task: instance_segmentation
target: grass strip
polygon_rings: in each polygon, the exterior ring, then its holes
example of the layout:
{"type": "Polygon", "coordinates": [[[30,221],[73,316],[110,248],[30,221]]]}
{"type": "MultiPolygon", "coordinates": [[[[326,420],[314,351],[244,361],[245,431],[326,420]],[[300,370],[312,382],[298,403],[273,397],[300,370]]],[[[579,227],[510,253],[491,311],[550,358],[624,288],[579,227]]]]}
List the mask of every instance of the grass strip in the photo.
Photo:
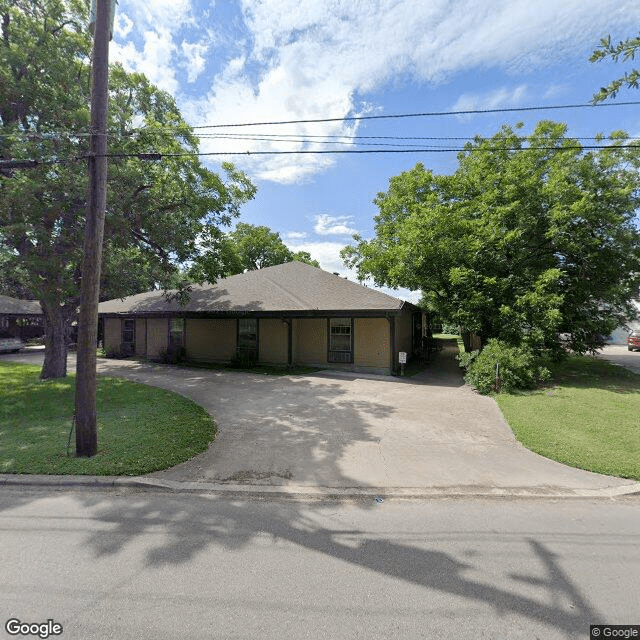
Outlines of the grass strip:
{"type": "Polygon", "coordinates": [[[215,425],[211,417],[202,407],[175,393],[117,378],[99,377],[97,393],[98,433],[98,454],[91,458],[75,458],[75,434],[72,433],[68,456],[67,447],[74,409],[75,375],[68,375],[65,379],[39,380],[40,367],[2,361],[0,365],[0,473],[104,475],[138,475],[174,466],[207,449],[215,434],[215,425]]]}
{"type": "Polygon", "coordinates": [[[527,448],[543,456],[571,466],[607,475],[640,480],[640,375],[595,357],[574,356],[553,367],[553,380],[542,389],[514,394],[500,394],[494,396],[505,418],[519,441],[527,448]]]}

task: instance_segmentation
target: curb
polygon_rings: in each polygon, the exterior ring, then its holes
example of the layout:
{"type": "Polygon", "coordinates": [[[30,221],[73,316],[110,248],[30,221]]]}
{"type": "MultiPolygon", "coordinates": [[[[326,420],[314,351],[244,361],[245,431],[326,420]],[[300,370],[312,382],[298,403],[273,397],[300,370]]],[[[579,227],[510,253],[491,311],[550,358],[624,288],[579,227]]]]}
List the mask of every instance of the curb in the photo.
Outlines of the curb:
{"type": "Polygon", "coordinates": [[[162,480],[148,477],[92,476],[67,476],[0,474],[0,486],[70,488],[112,489],[123,488],[193,494],[212,493],[227,497],[274,499],[283,498],[294,500],[410,500],[445,498],[528,498],[533,499],[548,498],[561,499],[592,498],[611,498],[640,495],[640,483],[593,489],[575,489],[551,486],[531,487],[495,487],[474,485],[441,487],[326,487],[307,485],[274,485],[236,484],[162,480]]]}

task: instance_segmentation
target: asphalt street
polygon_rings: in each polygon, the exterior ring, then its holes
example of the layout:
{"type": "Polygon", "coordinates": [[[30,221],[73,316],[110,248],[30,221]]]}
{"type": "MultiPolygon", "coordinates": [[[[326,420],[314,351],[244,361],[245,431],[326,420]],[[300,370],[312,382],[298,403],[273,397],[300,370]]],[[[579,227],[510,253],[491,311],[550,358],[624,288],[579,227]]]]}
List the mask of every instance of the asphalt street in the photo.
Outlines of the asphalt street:
{"type": "Polygon", "coordinates": [[[590,623],[640,624],[640,497],[601,500],[445,499],[426,501],[365,501],[319,502],[229,500],[214,494],[175,494],[163,492],[66,490],[2,487],[0,491],[0,536],[2,637],[11,637],[4,628],[6,619],[62,625],[63,640],[154,639],[410,638],[508,638],[513,640],[587,638],[590,623]]]}

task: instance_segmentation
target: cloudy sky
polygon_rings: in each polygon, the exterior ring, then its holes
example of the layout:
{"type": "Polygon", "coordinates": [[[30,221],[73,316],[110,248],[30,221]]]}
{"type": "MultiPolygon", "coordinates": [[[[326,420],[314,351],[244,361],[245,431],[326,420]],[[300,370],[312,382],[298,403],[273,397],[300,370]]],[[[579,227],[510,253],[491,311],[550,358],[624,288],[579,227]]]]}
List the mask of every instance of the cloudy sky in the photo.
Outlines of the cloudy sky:
{"type": "MultiPolygon", "coordinates": [[[[544,117],[568,123],[570,135],[587,137],[620,129],[640,135],[640,106],[627,106],[543,111],[348,120],[354,117],[578,104],[588,103],[596,89],[622,74],[625,65],[606,63],[590,64],[587,59],[601,38],[609,34],[617,41],[638,33],[640,3],[635,0],[252,0],[206,2],[199,0],[119,0],[110,57],[129,69],[145,73],[151,81],[174,95],[188,123],[198,127],[202,152],[242,154],[202,158],[212,170],[225,158],[245,170],[258,187],[256,199],[244,208],[241,221],[272,227],[293,250],[308,250],[326,269],[348,275],[338,253],[356,231],[367,238],[373,235],[374,196],[388,187],[388,179],[420,162],[439,173],[451,173],[456,167],[456,152],[424,151],[429,145],[452,146],[460,141],[424,139],[492,135],[505,123],[525,122],[525,133],[544,117]],[[255,155],[256,151],[369,150],[413,149],[424,149],[405,153],[255,155]],[[319,119],[332,121],[234,127],[228,125],[319,119]]],[[[616,101],[640,100],[640,91],[623,91],[616,101]]],[[[400,297],[416,298],[405,291],[400,297]]]]}

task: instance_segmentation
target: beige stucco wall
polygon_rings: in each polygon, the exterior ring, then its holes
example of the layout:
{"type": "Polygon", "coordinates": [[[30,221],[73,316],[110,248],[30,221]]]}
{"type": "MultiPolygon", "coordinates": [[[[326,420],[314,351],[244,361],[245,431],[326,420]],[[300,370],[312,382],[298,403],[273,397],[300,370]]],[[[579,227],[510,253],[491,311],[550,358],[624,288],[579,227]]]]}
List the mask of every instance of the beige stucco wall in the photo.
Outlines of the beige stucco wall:
{"type": "Polygon", "coordinates": [[[354,363],[355,367],[389,368],[391,347],[390,342],[390,328],[389,321],[385,318],[354,318],[354,363]]]}
{"type": "Polygon", "coordinates": [[[168,318],[149,318],[147,321],[146,333],[147,345],[147,357],[153,358],[158,356],[161,351],[167,348],[168,344],[168,318]]]}
{"type": "Polygon", "coordinates": [[[104,318],[104,349],[107,354],[111,352],[117,352],[120,350],[121,338],[121,320],[118,318],[104,318]]]}
{"type": "Polygon", "coordinates": [[[146,353],[146,319],[140,318],[136,320],[136,355],[140,356],[144,356],[146,353]]]}
{"type": "Polygon", "coordinates": [[[237,319],[202,319],[186,318],[185,341],[186,355],[188,359],[213,362],[225,362],[231,359],[235,353],[237,337],[237,319]]]}
{"type": "Polygon", "coordinates": [[[280,319],[269,318],[269,319],[259,319],[258,335],[259,349],[259,362],[263,363],[278,364],[288,364],[288,329],[287,324],[280,319]]]}
{"type": "MultiPolygon", "coordinates": [[[[412,345],[412,332],[413,328],[412,317],[412,312],[406,311],[401,315],[396,317],[395,322],[396,339],[397,351],[399,352],[403,351],[407,353],[407,357],[411,357],[412,345]]],[[[398,358],[397,352],[394,357],[397,364],[398,358]]]]}
{"type": "Polygon", "coordinates": [[[298,318],[293,320],[294,363],[299,364],[327,364],[327,318],[298,318]]]}

